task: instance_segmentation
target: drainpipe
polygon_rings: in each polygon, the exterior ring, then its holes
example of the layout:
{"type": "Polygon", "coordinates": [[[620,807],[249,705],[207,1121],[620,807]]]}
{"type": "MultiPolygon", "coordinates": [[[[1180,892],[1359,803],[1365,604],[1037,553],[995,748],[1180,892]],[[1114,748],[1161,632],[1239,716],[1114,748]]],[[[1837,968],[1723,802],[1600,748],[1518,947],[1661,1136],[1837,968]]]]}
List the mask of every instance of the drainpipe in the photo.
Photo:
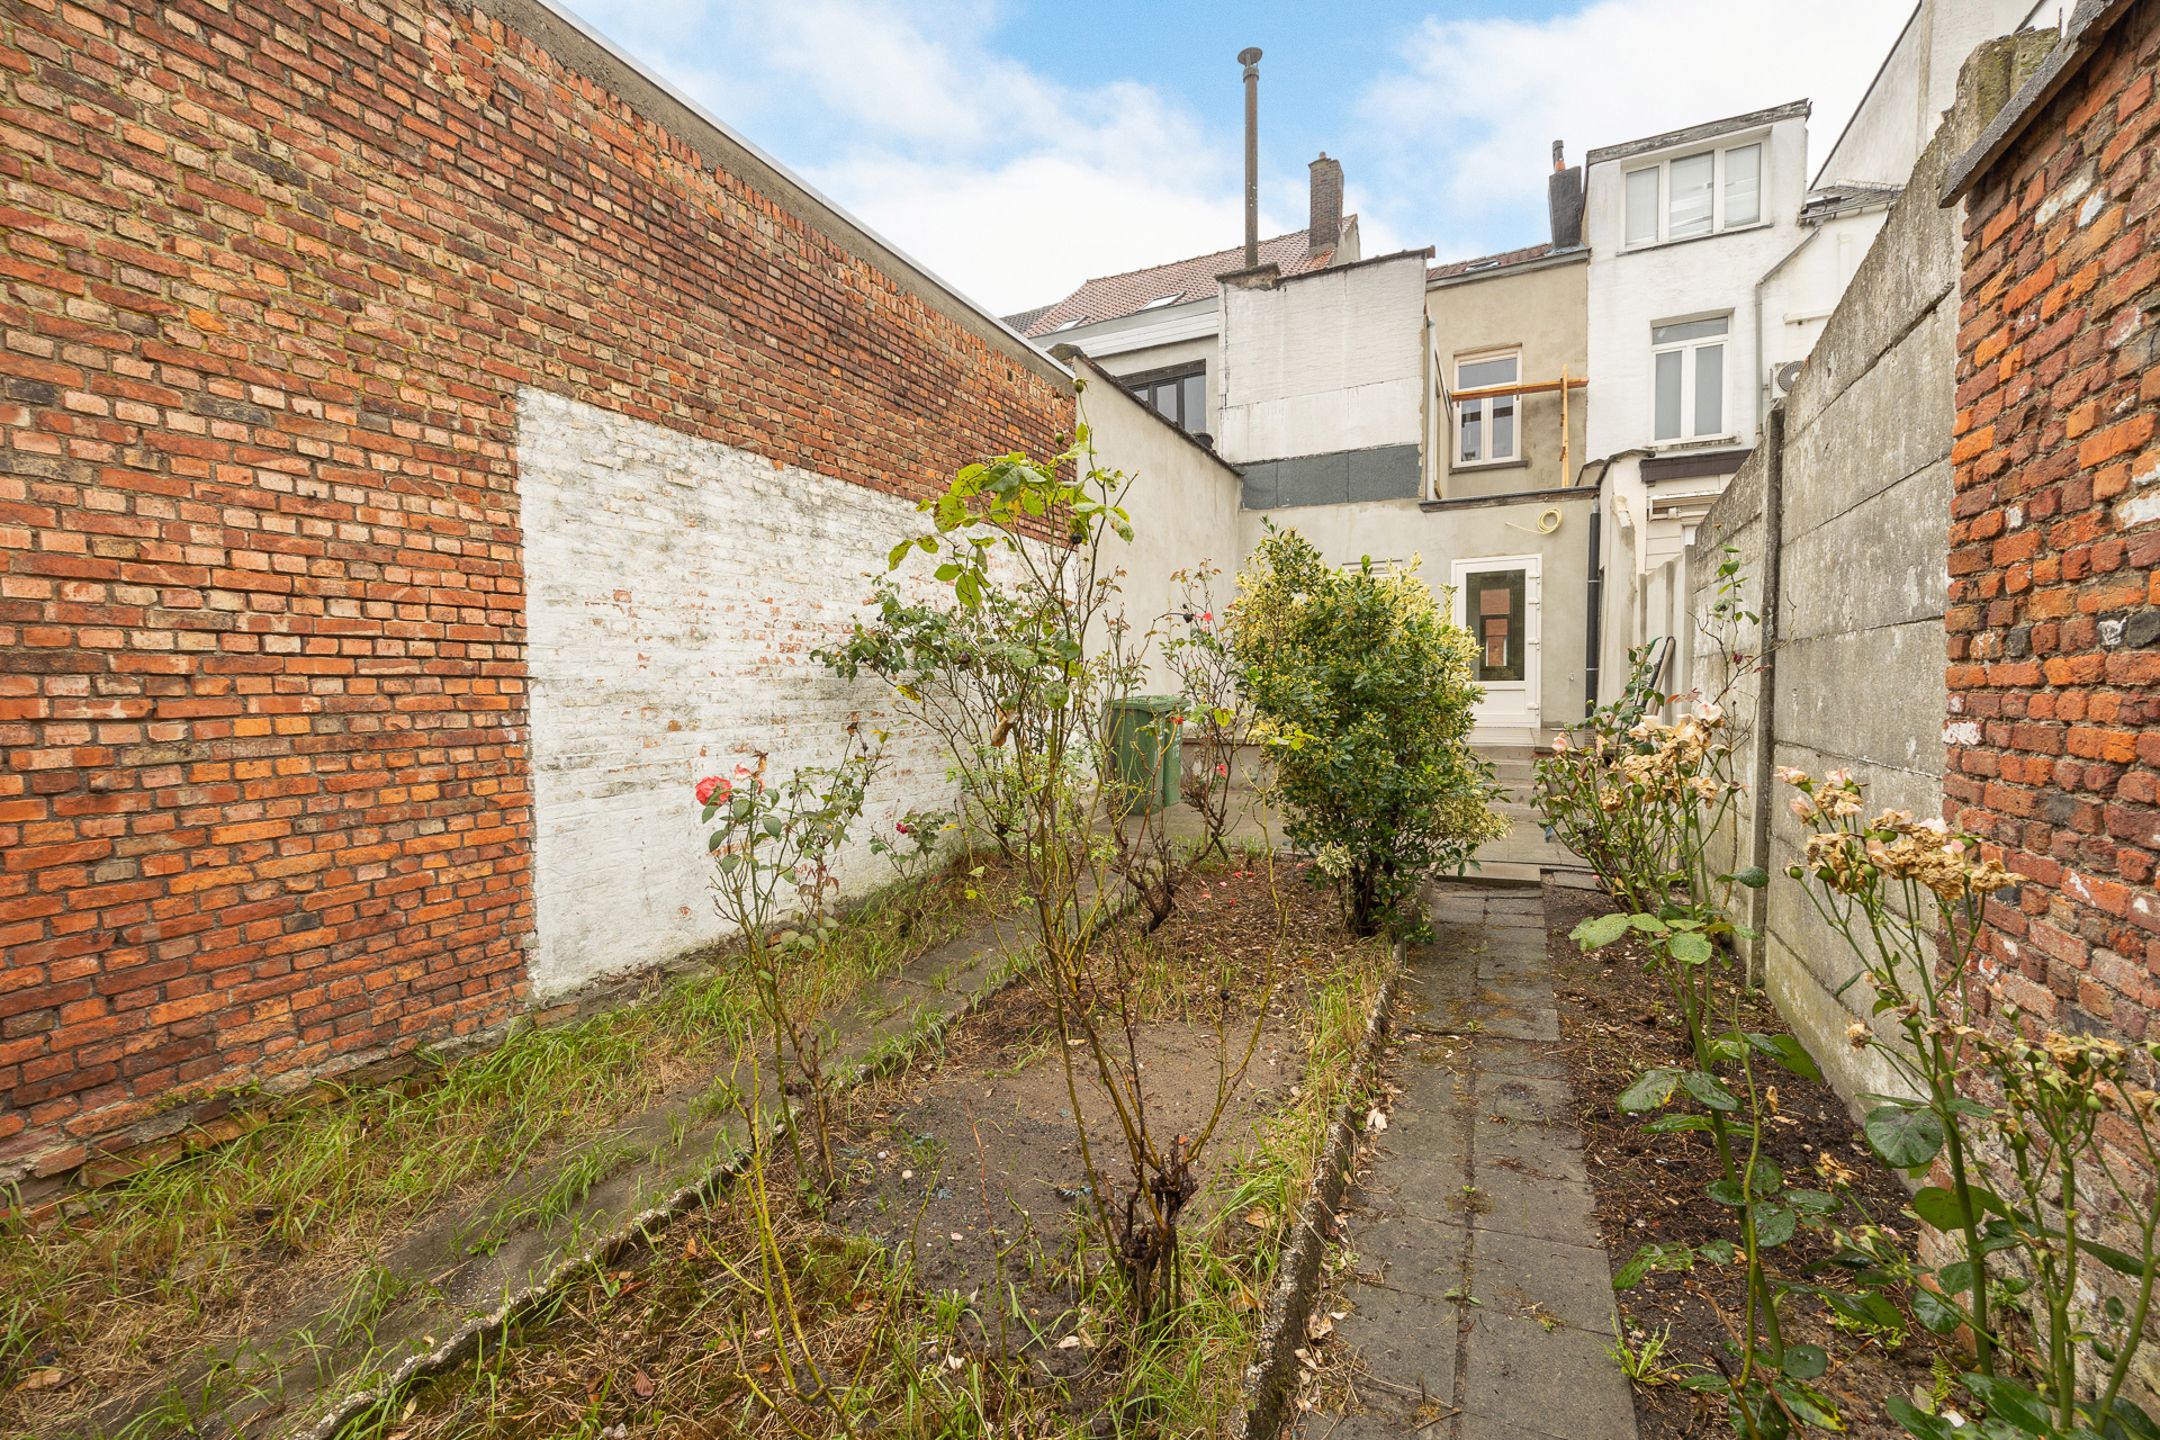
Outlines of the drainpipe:
{"type": "Polygon", "coordinates": [[[1588,534],[1587,629],[1585,676],[1585,719],[1597,709],[1601,669],[1600,663],[1603,575],[1600,549],[1603,509],[1602,495],[1593,505],[1589,519],[1588,534]]]}
{"type": "Polygon", "coordinates": [[[1258,222],[1257,65],[1263,55],[1259,47],[1248,47],[1239,53],[1238,59],[1243,68],[1245,107],[1245,152],[1244,269],[1254,269],[1259,265],[1258,222]]]}
{"type": "MultiPolygon", "coordinates": [[[[1755,720],[1754,811],[1749,863],[1769,871],[1772,811],[1770,802],[1775,764],[1776,652],[1780,631],[1783,457],[1787,408],[1781,402],[1770,409],[1762,438],[1766,456],[1763,508],[1764,551],[1759,630],[1760,655],[1755,720]]],[[[1767,952],[1767,887],[1749,891],[1750,928],[1756,933],[1748,948],[1748,985],[1761,985],[1767,952]]]]}

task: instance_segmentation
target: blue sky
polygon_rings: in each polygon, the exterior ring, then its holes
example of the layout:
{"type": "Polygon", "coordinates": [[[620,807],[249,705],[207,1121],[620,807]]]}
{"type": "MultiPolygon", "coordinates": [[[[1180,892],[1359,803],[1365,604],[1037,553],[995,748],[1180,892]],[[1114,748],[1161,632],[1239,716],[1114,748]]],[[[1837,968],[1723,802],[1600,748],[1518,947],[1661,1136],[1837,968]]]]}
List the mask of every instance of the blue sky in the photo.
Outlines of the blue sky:
{"type": "Polygon", "coordinates": [[[1241,102],[1237,50],[1262,46],[1262,222],[1269,234],[1304,224],[1307,162],[1322,149],[1342,160],[1368,252],[1431,244],[1447,260],[1542,240],[1549,141],[1563,138],[1572,160],[1591,147],[1801,97],[1814,100],[1810,144],[1819,161],[1909,13],[1908,0],[1351,0],[1229,4],[1126,0],[569,0],[588,22],[964,292],[1003,312],[1055,300],[1085,278],[1237,244],[1241,233],[1241,102]]]}

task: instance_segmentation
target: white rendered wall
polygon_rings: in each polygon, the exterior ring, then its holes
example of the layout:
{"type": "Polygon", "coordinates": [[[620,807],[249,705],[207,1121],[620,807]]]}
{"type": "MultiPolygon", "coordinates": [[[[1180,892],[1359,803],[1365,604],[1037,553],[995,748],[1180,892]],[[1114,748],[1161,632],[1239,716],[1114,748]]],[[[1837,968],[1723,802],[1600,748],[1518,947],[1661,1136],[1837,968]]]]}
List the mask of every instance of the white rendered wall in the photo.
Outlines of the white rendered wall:
{"type": "Polygon", "coordinates": [[[1230,461],[1304,456],[1419,442],[1423,420],[1425,255],[1420,253],[1292,278],[1269,288],[1224,287],[1220,450],[1230,461]]]}
{"type": "Polygon", "coordinates": [[[897,722],[880,685],[843,685],[809,654],[844,634],[892,546],[924,525],[912,502],[529,388],[520,392],[517,461],[526,571],[535,821],[536,933],[528,970],[535,995],[554,996],[598,976],[656,965],[721,937],[693,783],[769,753],[769,776],[836,759],[847,719],[892,730],[891,765],[870,797],[862,830],[841,864],[844,885],[865,890],[886,878],[885,861],[867,853],[867,833],[912,806],[941,804],[951,793],[942,753],[925,733],[897,722]]]}
{"type": "Polygon", "coordinates": [[[2032,0],[1921,0],[1844,130],[1818,169],[1818,183],[1857,182],[1903,185],[1956,93],[1956,84],[1964,59],[1983,42],[2041,22],[2054,26],[2061,0],[2035,6],[2032,0]]]}
{"type": "MultiPolygon", "coordinates": [[[[1760,424],[1768,360],[1756,322],[1758,285],[1806,236],[1797,219],[1806,186],[1806,120],[1796,115],[1757,131],[1737,131],[1656,153],[1681,155],[1765,139],[1763,202],[1767,224],[1635,250],[1625,250],[1625,170],[1652,157],[1637,156],[1590,165],[1586,179],[1586,238],[1593,251],[1587,284],[1589,365],[1592,384],[1586,449],[1593,460],[1641,447],[1677,453],[1703,445],[1654,443],[1652,327],[1668,321],[1729,313],[1724,370],[1726,427],[1732,448],[1753,445],[1760,424]]],[[[1647,565],[1682,551],[1693,531],[1671,520],[1653,520],[1637,458],[1614,462],[1605,483],[1624,503],[1636,526],[1636,564],[1647,565]]]]}
{"type": "Polygon", "coordinates": [[[1079,398],[1081,413],[1090,426],[1101,466],[1122,471],[1131,479],[1126,501],[1134,533],[1132,545],[1111,545],[1110,561],[1122,571],[1118,603],[1134,641],[1158,631],[1149,648],[1146,688],[1155,693],[1175,693],[1175,680],[1162,658],[1161,643],[1183,625],[1165,618],[1181,600],[1181,586],[1172,576],[1207,560],[1223,573],[1212,582],[1217,604],[1226,606],[1235,594],[1235,577],[1246,552],[1240,546],[1240,482],[1237,473],[1118,387],[1091,379],[1079,398]]]}

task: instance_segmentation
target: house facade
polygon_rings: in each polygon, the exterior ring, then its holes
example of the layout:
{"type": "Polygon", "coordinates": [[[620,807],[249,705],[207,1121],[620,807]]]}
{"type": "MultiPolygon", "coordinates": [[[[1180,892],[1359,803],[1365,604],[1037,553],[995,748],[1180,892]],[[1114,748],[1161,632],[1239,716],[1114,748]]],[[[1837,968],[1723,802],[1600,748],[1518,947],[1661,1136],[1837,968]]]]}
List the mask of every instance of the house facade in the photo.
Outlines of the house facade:
{"type": "Polygon", "coordinates": [[[1237,553],[1218,559],[1234,567],[1272,524],[1299,530],[1334,563],[1415,563],[1480,643],[1478,739],[1532,744],[1577,721],[1594,689],[1595,489],[1577,485],[1586,446],[1588,391],[1581,169],[1557,165],[1552,178],[1553,239],[1504,254],[1433,266],[1425,249],[1365,258],[1358,251],[1355,217],[1340,218],[1341,167],[1326,155],[1314,162],[1309,228],[1260,244],[1260,265],[1247,269],[1238,249],[1088,282],[1062,301],[1014,320],[1058,355],[1081,356],[1240,472],[1237,553]]]}
{"type": "Polygon", "coordinates": [[[1626,649],[1638,637],[1673,633],[1670,596],[1642,585],[1644,575],[1684,551],[1695,526],[1752,448],[1767,397],[1765,380],[1773,364],[1804,357],[1805,349],[1766,348],[1759,283],[1802,239],[1800,212],[1806,189],[1807,102],[1799,101],[1590,151],[1586,158],[1587,326],[1590,369],[1597,385],[1588,431],[1609,539],[1601,683],[1609,696],[1624,679],[1626,649]]]}
{"type": "Polygon", "coordinates": [[[1548,243],[1503,255],[1436,267],[1427,276],[1425,301],[1439,383],[1428,455],[1429,488],[1420,505],[1420,540],[1433,578],[1450,585],[1454,617],[1478,642],[1474,676],[1486,691],[1479,713],[1481,734],[1541,742],[1580,719],[1596,685],[1593,625],[1600,559],[1596,488],[1580,484],[1592,397],[1584,319],[1589,253],[1579,244],[1548,243]]]}
{"type": "MultiPolygon", "coordinates": [[[[1218,278],[1243,266],[1242,249],[1233,247],[1132,272],[1092,279],[1057,303],[1007,318],[1008,323],[1045,349],[1069,345],[1127,384],[1136,395],[1191,435],[1212,435],[1213,417],[1220,411],[1221,313],[1218,278]]],[[[1343,215],[1343,174],[1340,162],[1323,154],[1311,163],[1308,227],[1259,242],[1260,269],[1285,278],[1361,259],[1358,218],[1343,215]]]]}

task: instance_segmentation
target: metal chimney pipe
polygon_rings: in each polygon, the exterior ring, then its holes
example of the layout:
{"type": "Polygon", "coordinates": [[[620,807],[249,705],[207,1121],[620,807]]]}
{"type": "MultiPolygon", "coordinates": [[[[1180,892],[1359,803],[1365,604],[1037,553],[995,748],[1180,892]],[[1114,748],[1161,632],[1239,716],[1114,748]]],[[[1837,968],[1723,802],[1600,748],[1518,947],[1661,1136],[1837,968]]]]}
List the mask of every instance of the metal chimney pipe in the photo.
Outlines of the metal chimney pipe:
{"type": "Polygon", "coordinates": [[[1246,47],[1237,57],[1243,68],[1245,104],[1245,143],[1244,268],[1255,269],[1260,264],[1258,226],[1257,64],[1263,56],[1259,47],[1246,47]]]}

